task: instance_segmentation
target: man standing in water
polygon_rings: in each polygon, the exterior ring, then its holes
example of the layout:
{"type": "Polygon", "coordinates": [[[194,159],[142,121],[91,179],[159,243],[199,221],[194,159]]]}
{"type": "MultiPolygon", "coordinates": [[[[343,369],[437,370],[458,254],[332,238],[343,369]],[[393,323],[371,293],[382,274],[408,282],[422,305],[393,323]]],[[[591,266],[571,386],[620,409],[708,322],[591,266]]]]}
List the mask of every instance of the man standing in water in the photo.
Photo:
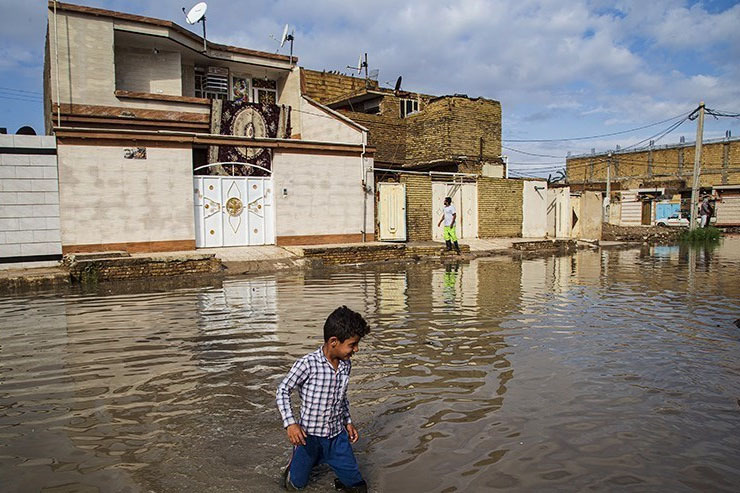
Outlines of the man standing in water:
{"type": "Polygon", "coordinates": [[[350,357],[359,349],[359,340],[370,332],[368,324],[360,314],[343,305],[330,314],[324,325],[324,344],[317,350],[297,360],[288,374],[278,386],[276,400],[288,438],[294,446],[291,460],[283,475],[284,487],[289,490],[301,489],[307,485],[312,468],[320,463],[326,463],[336,472],[335,488],[346,492],[363,493],[367,491],[367,486],[360,473],[350,443],[355,443],[360,435],[351,420],[347,392],[351,367],[350,357]],[[300,420],[294,418],[289,395],[297,387],[301,399],[300,420]]]}
{"type": "Polygon", "coordinates": [[[457,254],[460,254],[460,250],[457,239],[455,225],[456,227],[456,209],[452,202],[451,197],[446,197],[444,200],[443,214],[438,223],[438,228],[444,220],[444,229],[443,234],[447,251],[452,250],[453,244],[457,254]]]}
{"type": "Polygon", "coordinates": [[[713,213],[713,209],[708,196],[704,196],[703,200],[700,206],[700,228],[708,228],[709,226],[710,220],[713,213]]]}

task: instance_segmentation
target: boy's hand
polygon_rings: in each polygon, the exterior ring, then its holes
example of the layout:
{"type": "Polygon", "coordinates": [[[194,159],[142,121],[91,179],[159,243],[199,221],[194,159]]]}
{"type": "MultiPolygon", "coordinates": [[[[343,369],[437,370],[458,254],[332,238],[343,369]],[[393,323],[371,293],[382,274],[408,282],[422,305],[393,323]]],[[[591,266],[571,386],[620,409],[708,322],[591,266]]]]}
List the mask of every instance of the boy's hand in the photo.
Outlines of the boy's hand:
{"type": "Polygon", "coordinates": [[[350,443],[356,443],[359,438],[359,434],[356,428],[355,427],[352,423],[347,423],[346,427],[348,434],[350,443]]]}
{"type": "Polygon", "coordinates": [[[289,440],[293,445],[297,446],[306,444],[305,437],[306,439],[306,434],[300,425],[296,424],[292,424],[287,427],[286,430],[289,440]]]}

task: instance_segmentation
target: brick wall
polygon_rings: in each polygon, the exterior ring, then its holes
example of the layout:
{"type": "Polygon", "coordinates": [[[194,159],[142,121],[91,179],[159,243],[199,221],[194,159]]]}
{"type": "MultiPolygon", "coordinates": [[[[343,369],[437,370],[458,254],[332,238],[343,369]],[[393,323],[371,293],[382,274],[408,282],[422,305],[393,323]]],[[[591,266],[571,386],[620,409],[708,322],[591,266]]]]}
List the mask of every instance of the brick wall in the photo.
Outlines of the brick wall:
{"type": "Polygon", "coordinates": [[[432,100],[425,106],[423,111],[406,119],[407,123],[406,146],[407,150],[406,163],[425,162],[442,159],[451,160],[464,156],[490,162],[498,161],[501,151],[501,107],[499,102],[485,99],[471,99],[464,97],[445,97],[432,100]]]}
{"type": "MultiPolygon", "coordinates": [[[[449,96],[437,97],[416,93],[403,93],[400,97],[391,92],[382,95],[377,115],[339,109],[347,117],[369,129],[369,143],[377,148],[375,159],[377,165],[411,165],[436,161],[447,161],[467,163],[466,171],[480,172],[481,162],[499,163],[501,152],[501,106],[499,102],[482,98],[472,99],[462,96],[449,96]],[[410,115],[405,118],[400,118],[400,103],[402,98],[419,100],[419,113],[410,115]]],[[[364,79],[344,75],[312,71],[304,69],[302,73],[304,78],[303,90],[305,95],[322,102],[332,102],[362,91],[366,88],[364,79]]],[[[377,89],[377,83],[372,81],[373,89],[377,89]]]]}
{"type": "MultiPolygon", "coordinates": [[[[668,182],[683,181],[689,188],[693,180],[693,168],[695,156],[695,147],[693,143],[677,145],[664,148],[642,149],[638,151],[614,153],[612,157],[611,180],[614,189],[628,189],[668,182]]],[[[702,156],[700,185],[704,187],[740,184],[740,138],[727,141],[705,143],[702,148],[702,156]]],[[[568,178],[571,183],[605,183],[608,156],[604,154],[596,154],[592,156],[581,156],[567,159],[568,178]]]]}
{"type": "Polygon", "coordinates": [[[177,257],[158,259],[143,257],[125,257],[75,261],[70,267],[70,277],[74,282],[91,283],[114,280],[115,281],[143,279],[154,277],[168,277],[198,274],[214,274],[221,271],[221,262],[212,253],[203,255],[186,257],[181,258],[177,257]]]}
{"type": "MultiPolygon", "coordinates": [[[[301,73],[303,80],[303,94],[319,102],[324,103],[335,101],[338,99],[351,93],[355,93],[366,88],[366,82],[364,78],[350,76],[310,70],[305,69],[301,69],[301,73]]],[[[370,80],[370,87],[377,89],[378,85],[377,81],[370,80]]]]}
{"type": "Polygon", "coordinates": [[[432,241],[432,190],[431,177],[427,175],[407,175],[400,176],[401,183],[406,183],[407,225],[407,237],[408,241],[432,241]]]}
{"type": "Polygon", "coordinates": [[[61,256],[59,193],[57,174],[56,142],[53,136],[0,135],[0,258],[47,256],[61,256]]]}
{"type": "Polygon", "coordinates": [[[520,237],[522,233],[522,225],[523,215],[522,211],[523,197],[523,182],[518,180],[511,180],[496,178],[481,177],[478,181],[478,214],[479,220],[478,233],[480,238],[495,237],[520,237]]]}

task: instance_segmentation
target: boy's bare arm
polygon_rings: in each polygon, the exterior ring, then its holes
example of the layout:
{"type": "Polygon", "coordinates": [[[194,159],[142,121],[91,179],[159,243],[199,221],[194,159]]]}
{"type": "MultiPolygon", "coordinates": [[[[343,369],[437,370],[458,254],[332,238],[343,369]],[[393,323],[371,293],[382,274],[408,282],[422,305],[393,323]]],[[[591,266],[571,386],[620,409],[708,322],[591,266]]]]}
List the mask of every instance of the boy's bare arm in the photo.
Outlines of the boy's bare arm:
{"type": "Polygon", "coordinates": [[[306,445],[305,437],[306,439],[306,433],[300,425],[296,424],[291,424],[286,429],[289,441],[295,446],[302,445],[306,445]]]}
{"type": "Polygon", "coordinates": [[[294,388],[303,384],[307,379],[309,375],[309,371],[305,363],[299,360],[294,365],[278,387],[276,395],[276,403],[282,417],[284,427],[288,436],[289,441],[294,445],[305,445],[306,432],[295,420],[291,406],[290,395],[294,388]]]}
{"type": "Polygon", "coordinates": [[[347,423],[346,426],[350,443],[356,443],[359,438],[359,434],[355,426],[351,423],[347,423]]]}

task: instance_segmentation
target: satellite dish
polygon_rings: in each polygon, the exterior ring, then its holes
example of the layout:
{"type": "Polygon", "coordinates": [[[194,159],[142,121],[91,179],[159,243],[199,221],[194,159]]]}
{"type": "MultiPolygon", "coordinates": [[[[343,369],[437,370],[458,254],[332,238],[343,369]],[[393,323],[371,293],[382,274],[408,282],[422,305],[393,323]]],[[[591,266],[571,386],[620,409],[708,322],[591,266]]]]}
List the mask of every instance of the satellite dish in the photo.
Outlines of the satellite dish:
{"type": "Polygon", "coordinates": [[[204,2],[200,2],[191,8],[186,14],[186,23],[193,25],[200,21],[205,15],[207,8],[207,4],[204,2]]]}
{"type": "Polygon", "coordinates": [[[358,63],[356,68],[359,75],[360,72],[361,73],[363,65],[362,56],[360,56],[358,60],[358,63]]]}
{"type": "Polygon", "coordinates": [[[397,93],[400,91],[402,80],[402,76],[398,76],[397,80],[394,87],[394,92],[397,93]]]}
{"type": "Polygon", "coordinates": [[[289,26],[290,25],[286,24],[283,31],[280,42],[280,47],[282,48],[288,38],[288,34],[289,26]]]}

